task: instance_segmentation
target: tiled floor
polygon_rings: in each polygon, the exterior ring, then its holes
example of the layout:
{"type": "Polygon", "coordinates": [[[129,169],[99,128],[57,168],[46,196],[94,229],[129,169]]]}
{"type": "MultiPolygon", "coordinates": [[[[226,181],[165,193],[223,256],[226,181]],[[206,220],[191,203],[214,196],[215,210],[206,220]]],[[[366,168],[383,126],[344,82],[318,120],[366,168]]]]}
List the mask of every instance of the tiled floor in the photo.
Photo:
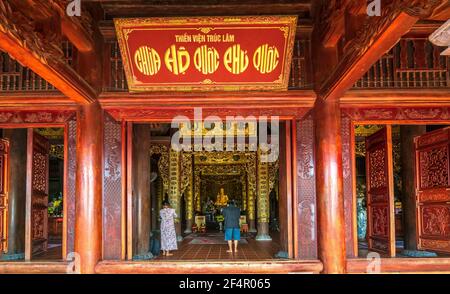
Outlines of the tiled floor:
{"type": "Polygon", "coordinates": [[[176,251],[172,251],[173,256],[167,257],[161,255],[155,260],[198,260],[202,261],[221,260],[264,260],[275,259],[274,255],[281,249],[276,240],[275,236],[273,241],[256,241],[253,237],[247,238],[248,244],[239,244],[237,253],[231,253],[225,252],[229,249],[227,245],[193,244],[188,244],[193,238],[186,237],[179,245],[179,249],[176,251]]]}

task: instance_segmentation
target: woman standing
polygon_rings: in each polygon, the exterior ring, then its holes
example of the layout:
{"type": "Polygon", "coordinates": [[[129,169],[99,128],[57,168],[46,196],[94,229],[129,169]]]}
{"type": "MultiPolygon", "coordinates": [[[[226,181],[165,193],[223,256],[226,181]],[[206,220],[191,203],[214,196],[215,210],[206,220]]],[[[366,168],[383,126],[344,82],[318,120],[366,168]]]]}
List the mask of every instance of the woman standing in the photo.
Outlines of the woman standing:
{"type": "Polygon", "coordinates": [[[177,239],[175,229],[175,223],[174,221],[177,216],[175,211],[176,210],[170,207],[170,203],[167,201],[163,201],[163,207],[160,211],[161,225],[160,229],[161,233],[161,247],[164,256],[170,256],[174,255],[170,253],[170,250],[177,250],[177,239]]]}

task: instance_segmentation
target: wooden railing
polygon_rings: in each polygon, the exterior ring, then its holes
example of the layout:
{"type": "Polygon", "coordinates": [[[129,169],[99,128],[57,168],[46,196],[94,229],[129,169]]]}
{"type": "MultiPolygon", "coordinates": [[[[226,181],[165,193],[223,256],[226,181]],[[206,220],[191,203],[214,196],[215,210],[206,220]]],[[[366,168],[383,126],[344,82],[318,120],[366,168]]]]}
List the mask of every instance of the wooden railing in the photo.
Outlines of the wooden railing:
{"type": "MultiPolygon", "coordinates": [[[[0,92],[29,91],[56,91],[56,88],[45,80],[33,72],[30,68],[24,67],[18,62],[13,59],[6,53],[0,51],[0,92]]],[[[64,40],[61,47],[65,57],[65,61],[70,65],[73,65],[75,51],[71,43],[64,40]]]]}
{"type": "Polygon", "coordinates": [[[300,40],[296,38],[292,60],[290,76],[289,85],[289,89],[311,89],[313,86],[311,81],[312,77],[310,68],[311,64],[310,51],[310,40],[304,39],[300,40]]]}
{"type": "Polygon", "coordinates": [[[128,89],[123,65],[119,46],[117,41],[111,41],[107,43],[109,43],[110,53],[110,69],[109,86],[106,87],[106,91],[118,92],[121,91],[127,91],[128,89]]]}
{"type": "Polygon", "coordinates": [[[439,55],[444,49],[432,45],[427,39],[421,38],[408,39],[404,37],[398,44],[385,55],[355,84],[354,88],[363,89],[398,88],[404,89],[407,88],[446,88],[450,87],[450,57],[439,55]]]}

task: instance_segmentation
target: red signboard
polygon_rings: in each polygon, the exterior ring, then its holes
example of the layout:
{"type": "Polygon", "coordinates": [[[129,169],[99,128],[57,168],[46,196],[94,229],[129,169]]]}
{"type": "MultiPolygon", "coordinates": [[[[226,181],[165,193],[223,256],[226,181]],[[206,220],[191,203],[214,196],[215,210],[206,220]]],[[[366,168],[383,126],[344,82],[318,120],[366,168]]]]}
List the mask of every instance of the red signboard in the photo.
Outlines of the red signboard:
{"type": "Polygon", "coordinates": [[[115,25],[125,70],[130,91],[198,91],[221,90],[287,90],[297,20],[296,16],[250,16],[246,17],[151,18],[115,19],[115,25]]]}

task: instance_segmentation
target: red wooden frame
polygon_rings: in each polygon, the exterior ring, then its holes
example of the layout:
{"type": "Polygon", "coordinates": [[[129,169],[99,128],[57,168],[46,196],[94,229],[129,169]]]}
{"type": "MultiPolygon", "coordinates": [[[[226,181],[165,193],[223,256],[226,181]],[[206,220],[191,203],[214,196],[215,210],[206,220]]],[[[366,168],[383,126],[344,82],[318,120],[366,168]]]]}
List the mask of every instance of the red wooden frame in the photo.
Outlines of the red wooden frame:
{"type": "MultiPolygon", "coordinates": [[[[0,129],[7,129],[30,128],[47,128],[45,127],[54,128],[64,128],[64,173],[63,204],[63,224],[62,247],[62,254],[63,260],[67,260],[66,259],[68,253],[67,246],[67,229],[68,231],[66,215],[67,216],[67,202],[65,198],[67,194],[68,165],[67,157],[68,153],[68,127],[67,122],[75,113],[73,110],[72,113],[66,117],[66,122],[55,122],[43,123],[39,122],[21,123],[0,123],[0,129]]],[[[34,263],[33,261],[30,262],[34,263]]]]}
{"type": "MultiPolygon", "coordinates": [[[[387,106],[381,106],[376,103],[371,108],[369,102],[364,108],[358,107],[350,107],[350,104],[345,104],[341,109],[342,114],[351,117],[351,155],[353,159],[352,170],[353,184],[353,208],[352,212],[354,248],[353,249],[355,256],[358,256],[357,216],[356,202],[357,198],[356,191],[356,173],[355,152],[355,126],[360,125],[430,125],[435,124],[450,125],[450,112],[448,112],[448,106],[441,106],[435,103],[418,103],[421,101],[416,101],[416,103],[412,105],[400,105],[396,107],[392,106],[388,103],[387,106]],[[375,118],[369,115],[365,112],[360,110],[366,110],[364,109],[380,110],[383,114],[383,111],[389,111],[389,115],[387,115],[383,118],[375,118]],[[404,112],[409,109],[424,111],[425,113],[422,118],[414,118],[404,112]],[[441,116],[430,117],[434,111],[440,111],[441,116]]],[[[443,93],[441,90],[439,93],[443,93]]]]}
{"type": "MultiPolygon", "coordinates": [[[[120,117],[122,122],[122,158],[125,159],[124,164],[126,171],[122,173],[122,200],[123,208],[123,212],[126,211],[125,217],[123,214],[121,222],[123,243],[122,248],[126,248],[126,252],[122,252],[122,260],[132,260],[133,252],[133,222],[132,187],[132,129],[133,123],[152,122],[152,121],[163,122],[170,122],[173,117],[162,119],[156,119],[140,114],[136,115],[140,118],[128,119],[125,117],[120,117]]],[[[288,234],[288,254],[290,258],[298,259],[298,245],[297,224],[298,214],[296,206],[297,201],[296,176],[296,154],[295,150],[296,142],[296,119],[302,118],[296,115],[285,118],[280,118],[280,121],[283,121],[290,126],[286,129],[290,131],[286,134],[286,138],[279,138],[286,140],[287,155],[286,174],[289,176],[286,182],[288,195],[286,195],[288,208],[286,212],[288,220],[288,226],[287,230],[288,234]]],[[[309,109],[302,109],[301,113],[306,114],[309,109]]],[[[193,113],[193,109],[191,108],[188,110],[193,113]]],[[[133,108],[132,111],[140,111],[133,108]]]]}

